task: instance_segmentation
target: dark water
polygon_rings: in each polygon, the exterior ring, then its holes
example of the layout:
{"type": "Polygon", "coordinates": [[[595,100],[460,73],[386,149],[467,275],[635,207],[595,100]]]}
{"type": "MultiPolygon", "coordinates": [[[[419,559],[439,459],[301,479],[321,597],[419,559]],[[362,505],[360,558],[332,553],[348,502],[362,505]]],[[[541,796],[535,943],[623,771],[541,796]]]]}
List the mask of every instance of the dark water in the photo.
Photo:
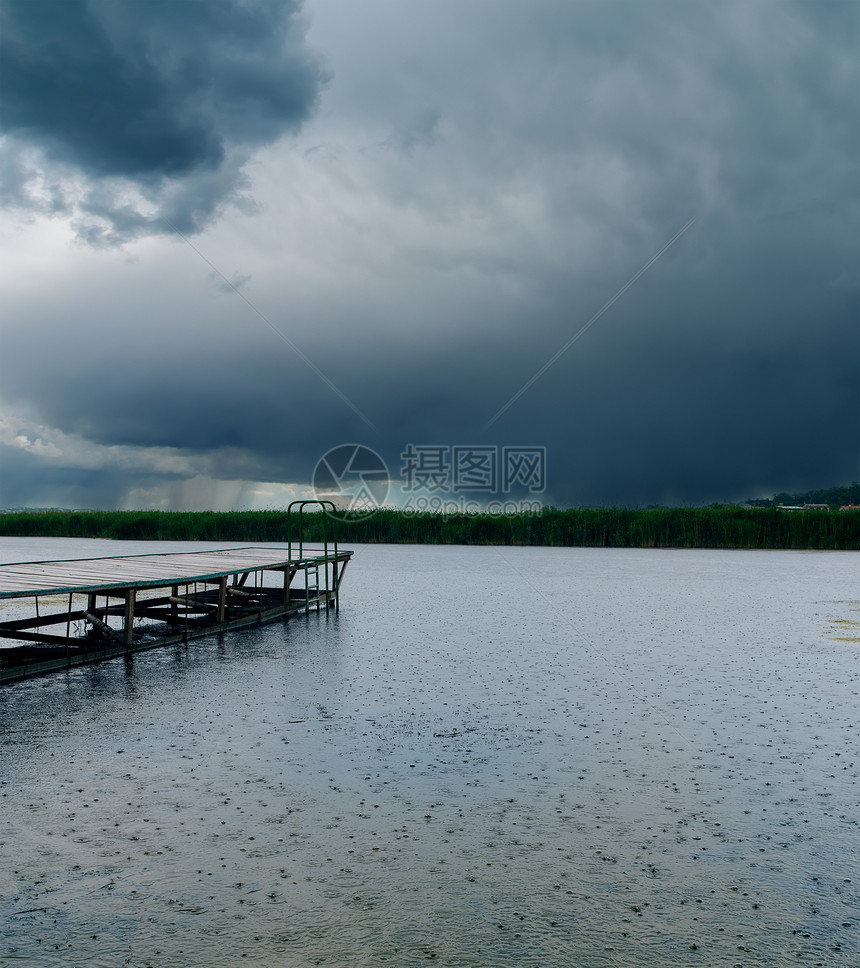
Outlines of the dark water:
{"type": "MultiPolygon", "coordinates": [[[[860,571],[856,554],[820,553],[372,547],[361,548],[347,571],[341,611],[147,653],[0,689],[0,965],[178,966],[439,965],[456,966],[857,966],[860,962],[858,694],[860,690],[860,571]]],[[[134,543],[4,541],[4,560],[143,551],[134,543]]]]}

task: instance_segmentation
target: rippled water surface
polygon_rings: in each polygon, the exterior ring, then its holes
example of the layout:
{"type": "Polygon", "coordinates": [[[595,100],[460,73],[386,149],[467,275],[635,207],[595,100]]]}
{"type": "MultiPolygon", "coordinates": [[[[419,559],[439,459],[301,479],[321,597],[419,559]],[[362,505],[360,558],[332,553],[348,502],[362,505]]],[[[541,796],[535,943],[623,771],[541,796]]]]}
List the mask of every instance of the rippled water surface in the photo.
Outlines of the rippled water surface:
{"type": "MultiPolygon", "coordinates": [[[[860,558],[850,553],[742,552],[366,546],[359,549],[345,576],[341,610],[146,653],[0,688],[0,965],[125,966],[411,966],[432,962],[448,966],[855,966],[860,964],[858,693],[860,689],[860,558]]],[[[141,552],[154,544],[0,538],[2,561],[141,552]]]]}

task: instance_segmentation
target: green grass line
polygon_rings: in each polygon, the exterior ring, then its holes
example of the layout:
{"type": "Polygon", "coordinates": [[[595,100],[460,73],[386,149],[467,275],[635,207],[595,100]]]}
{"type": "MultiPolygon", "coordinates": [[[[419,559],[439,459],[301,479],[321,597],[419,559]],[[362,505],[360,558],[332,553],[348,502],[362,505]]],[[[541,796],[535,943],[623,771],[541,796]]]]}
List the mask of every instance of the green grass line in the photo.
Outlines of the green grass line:
{"type": "MultiPolygon", "coordinates": [[[[535,515],[512,515],[411,513],[385,508],[368,517],[337,525],[339,543],[372,543],[742,549],[860,550],[860,512],[817,511],[785,512],[769,508],[711,507],[703,508],[595,509],[546,509],[535,515]]],[[[288,538],[287,513],[280,510],[240,512],[77,511],[17,512],[0,515],[0,535],[28,537],[45,536],[157,540],[283,542],[288,538]]],[[[317,514],[304,514],[304,541],[315,542],[324,539],[323,518],[317,514]]]]}

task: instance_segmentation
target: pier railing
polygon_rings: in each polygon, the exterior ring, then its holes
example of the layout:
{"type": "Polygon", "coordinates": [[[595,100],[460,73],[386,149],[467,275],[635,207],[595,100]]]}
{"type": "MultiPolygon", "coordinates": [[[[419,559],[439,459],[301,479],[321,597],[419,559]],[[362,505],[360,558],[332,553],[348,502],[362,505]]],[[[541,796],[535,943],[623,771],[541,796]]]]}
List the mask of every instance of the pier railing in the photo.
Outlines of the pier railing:
{"type": "MultiPolygon", "coordinates": [[[[326,610],[330,607],[331,591],[333,591],[334,607],[338,608],[340,573],[338,562],[338,549],[335,513],[337,509],[331,500],[296,500],[289,504],[287,510],[287,525],[288,555],[292,559],[293,541],[293,522],[294,508],[298,509],[296,513],[297,525],[297,548],[299,560],[304,560],[304,509],[309,506],[315,506],[320,509],[314,513],[322,519],[323,537],[323,555],[322,559],[325,575],[325,594],[326,610]],[[330,529],[334,555],[332,573],[333,590],[329,583],[329,533],[330,529]],[[331,516],[326,512],[331,510],[331,516]]],[[[310,569],[305,567],[306,593],[310,600],[310,569]]],[[[318,592],[319,565],[320,559],[316,558],[313,567],[317,583],[316,587],[318,592]]]]}

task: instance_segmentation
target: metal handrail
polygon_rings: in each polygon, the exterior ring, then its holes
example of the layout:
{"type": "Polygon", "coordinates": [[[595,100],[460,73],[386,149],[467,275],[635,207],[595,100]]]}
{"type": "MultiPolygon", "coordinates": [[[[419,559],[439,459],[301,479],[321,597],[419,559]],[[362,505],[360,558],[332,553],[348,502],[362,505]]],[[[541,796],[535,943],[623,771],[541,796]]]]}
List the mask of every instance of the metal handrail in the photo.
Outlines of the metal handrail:
{"type": "Polygon", "coordinates": [[[326,512],[330,507],[332,515],[337,511],[333,501],[321,500],[298,500],[288,504],[287,513],[288,555],[292,560],[292,512],[294,507],[298,506],[298,549],[299,559],[303,560],[303,518],[304,508],[309,505],[318,505],[323,513],[323,531],[325,572],[326,606],[328,611],[330,587],[329,583],[328,522],[332,520],[332,529],[334,553],[333,575],[335,602],[337,607],[339,586],[338,573],[338,555],[337,532],[334,516],[330,518],[326,512]]]}

